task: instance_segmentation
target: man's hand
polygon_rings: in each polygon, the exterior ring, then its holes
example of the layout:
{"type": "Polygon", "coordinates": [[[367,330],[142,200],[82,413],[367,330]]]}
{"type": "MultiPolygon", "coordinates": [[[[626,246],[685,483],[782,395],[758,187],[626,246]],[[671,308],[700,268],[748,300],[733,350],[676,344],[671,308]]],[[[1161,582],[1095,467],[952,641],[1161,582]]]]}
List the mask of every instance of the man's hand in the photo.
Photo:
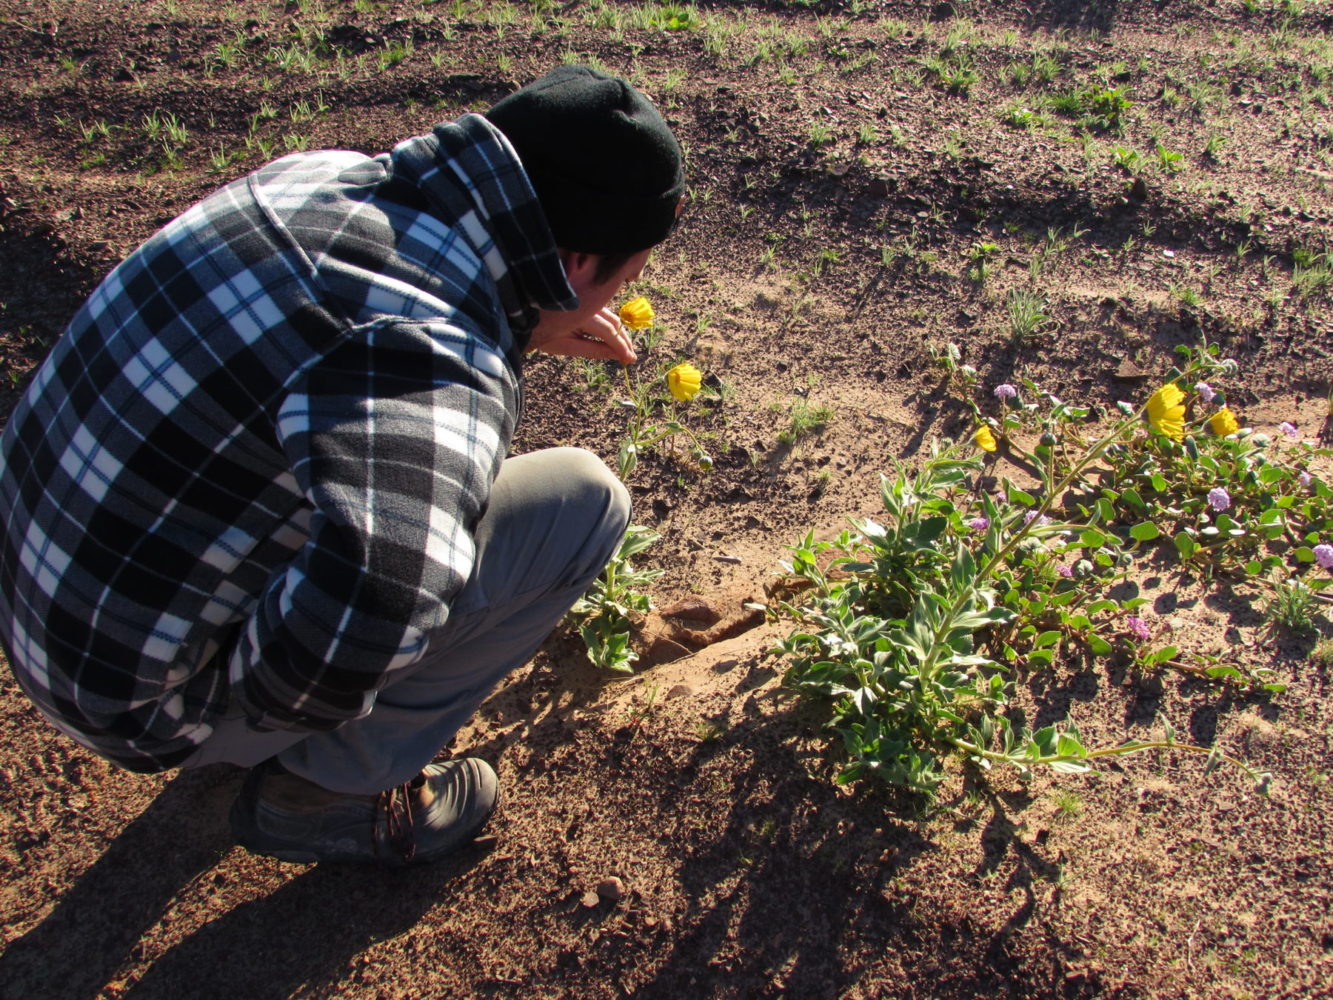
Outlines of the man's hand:
{"type": "Polygon", "coordinates": [[[575,325],[561,323],[562,313],[546,311],[533,331],[529,344],[529,351],[541,351],[553,355],[617,361],[625,365],[638,360],[630,336],[623,327],[617,315],[607,308],[603,308],[575,325]]]}

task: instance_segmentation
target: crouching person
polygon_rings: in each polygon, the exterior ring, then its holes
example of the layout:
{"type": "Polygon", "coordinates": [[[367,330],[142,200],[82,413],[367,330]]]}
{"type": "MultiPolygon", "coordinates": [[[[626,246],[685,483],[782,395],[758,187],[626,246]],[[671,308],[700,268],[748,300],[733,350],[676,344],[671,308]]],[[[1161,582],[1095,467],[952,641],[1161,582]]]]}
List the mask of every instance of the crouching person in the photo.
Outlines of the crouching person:
{"type": "Polygon", "coordinates": [[[681,150],[656,109],[626,82],[583,67],[561,67],[479,114],[466,114],[375,158],[339,150],[286,156],[212,194],[157,233],[105,278],[56,344],[9,421],[0,444],[0,639],[21,688],[52,724],[82,745],[127,769],[148,772],[228,761],[251,769],[230,815],[236,838],[251,851],[293,861],[430,862],[473,838],[498,803],[496,773],[481,759],[433,760],[497,683],[527,659],[613,555],[630,517],[627,491],[595,455],[567,447],[508,457],[523,395],[523,354],[534,350],[630,363],[635,352],[609,303],[673,228],[683,193],[681,150]]]}

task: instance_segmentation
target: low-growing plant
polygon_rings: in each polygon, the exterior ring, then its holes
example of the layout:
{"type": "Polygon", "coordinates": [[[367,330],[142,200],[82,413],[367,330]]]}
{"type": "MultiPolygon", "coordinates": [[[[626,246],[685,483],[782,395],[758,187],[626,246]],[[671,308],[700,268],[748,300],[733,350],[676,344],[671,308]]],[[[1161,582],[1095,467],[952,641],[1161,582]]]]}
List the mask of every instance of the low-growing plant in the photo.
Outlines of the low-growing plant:
{"type": "Polygon", "coordinates": [[[1122,130],[1124,113],[1133,105],[1124,87],[1093,87],[1080,90],[1071,90],[1053,96],[1050,100],[1052,109],[1065,117],[1077,119],[1080,126],[1092,130],[1120,134],[1122,130]]]}
{"type": "Polygon", "coordinates": [[[947,381],[958,389],[963,396],[970,396],[977,383],[978,376],[975,367],[961,362],[961,350],[956,343],[950,342],[941,347],[932,347],[931,354],[933,362],[945,371],[947,381]]]}
{"type": "Polygon", "coordinates": [[[1318,253],[1305,248],[1296,248],[1293,252],[1293,287],[1300,298],[1328,297],[1333,287],[1333,255],[1327,252],[1318,253]]]}
{"type": "Polygon", "coordinates": [[[415,47],[411,38],[403,40],[390,40],[381,51],[379,57],[379,67],[381,71],[387,70],[397,66],[412,56],[415,47]]]}
{"type": "Polygon", "coordinates": [[[1174,172],[1184,168],[1184,157],[1182,153],[1170,150],[1158,141],[1155,148],[1161,170],[1168,172],[1174,172]]]}
{"type": "Polygon", "coordinates": [[[928,75],[943,89],[949,93],[963,96],[967,96],[980,77],[972,67],[970,57],[965,49],[948,55],[934,56],[923,61],[922,66],[928,75]]]}
{"type": "Polygon", "coordinates": [[[1001,116],[1001,121],[1010,127],[1026,129],[1034,127],[1040,122],[1040,116],[1029,108],[1017,106],[1009,106],[1001,116]]]}
{"type": "Polygon", "coordinates": [[[992,264],[999,252],[999,246],[993,242],[981,241],[972,244],[966,252],[966,257],[969,263],[967,270],[968,275],[971,279],[979,284],[983,284],[990,275],[992,264]]]}
{"type": "Polygon", "coordinates": [[[1130,148],[1118,145],[1111,148],[1111,152],[1115,165],[1125,173],[1131,176],[1136,175],[1142,168],[1142,157],[1138,152],[1130,148]]]}
{"type": "Polygon", "coordinates": [[[826,123],[817,120],[811,123],[807,136],[807,144],[810,149],[817,151],[830,144],[833,140],[832,132],[826,123]]]}
{"type": "Polygon", "coordinates": [[[798,398],[790,407],[787,426],[778,434],[777,439],[781,445],[792,446],[802,438],[823,428],[833,416],[833,411],[829,406],[822,404],[814,404],[803,398],[798,398]]]}
{"type": "Polygon", "coordinates": [[[1011,288],[1006,295],[1006,310],[1008,317],[1011,336],[1018,343],[1038,337],[1045,329],[1049,321],[1049,317],[1046,311],[1047,303],[1046,297],[1035,291],[1019,288],[1011,288]]]}
{"type": "Polygon", "coordinates": [[[1333,582],[1319,572],[1333,567],[1333,491],[1307,469],[1314,455],[1329,455],[1291,437],[1273,453],[1273,443],[1240,428],[1222,393],[1202,379],[1235,377],[1239,369],[1204,344],[1145,403],[1130,405],[1094,441],[1084,438],[1091,408],[1068,405],[1028,381],[995,388],[1002,414],[980,421],[974,441],[982,455],[962,456],[959,446],[934,447],[919,471],[882,477],[884,523],[862,518],[832,541],[799,540],[784,570],[808,585],[799,604],[780,605],[798,624],[777,649],[789,662],[784,685],[829,707],[829,725],[847,758],[838,780],[877,779],[930,796],[953,760],[980,770],[1007,764],[1025,776],[1041,765],[1062,772],[1085,772],[1102,759],[1159,748],[1206,755],[1210,767],[1230,762],[1264,787],[1268,777],[1217,748],[1182,742],[1163,717],[1161,737],[1087,747],[1073,720],[1031,731],[1012,707],[1015,670],[1049,669],[1057,657],[1125,655],[1137,670],[1177,669],[1208,680],[1280,693],[1284,687],[1266,670],[1246,671],[1215,658],[1156,644],[1140,598],[1117,599],[1108,595],[1139,558],[1173,556],[1183,576],[1269,593],[1289,622],[1315,610],[1313,597],[1333,582]],[[984,458],[1002,449],[1035,474],[1038,486],[1022,489],[1005,477],[994,492],[977,487],[984,458]]]}
{"type": "Polygon", "coordinates": [[[696,31],[702,27],[703,21],[697,9],[691,6],[664,5],[649,14],[649,25],[664,31],[696,31]]]}
{"type": "Polygon", "coordinates": [[[1299,579],[1280,580],[1274,585],[1274,592],[1265,609],[1265,615],[1273,623],[1297,635],[1313,631],[1317,610],[1315,593],[1299,579]]]}
{"type": "Polygon", "coordinates": [[[642,590],[663,575],[660,569],[635,569],[629,561],[659,540],[660,534],[642,526],[630,525],[619,547],[591,589],[575,603],[568,614],[568,619],[577,626],[587,648],[589,659],[597,666],[618,673],[631,673],[638,655],[630,646],[634,624],[652,609],[651,598],[642,590]]]}

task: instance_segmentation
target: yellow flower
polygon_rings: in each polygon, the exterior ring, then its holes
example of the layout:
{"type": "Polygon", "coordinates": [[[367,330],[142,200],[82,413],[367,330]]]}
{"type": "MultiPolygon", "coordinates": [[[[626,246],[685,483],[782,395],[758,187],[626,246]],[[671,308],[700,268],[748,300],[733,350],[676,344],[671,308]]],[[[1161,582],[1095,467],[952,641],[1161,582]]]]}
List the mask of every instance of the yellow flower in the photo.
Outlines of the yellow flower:
{"type": "Polygon", "coordinates": [[[981,425],[974,434],[974,442],[982,449],[987,452],[995,452],[998,446],[997,441],[989,426],[981,425]]]}
{"type": "Polygon", "coordinates": [[[1238,432],[1240,428],[1239,424],[1235,416],[1229,408],[1224,407],[1218,410],[1209,420],[1209,424],[1214,433],[1221,437],[1238,432]]]}
{"type": "Polygon", "coordinates": [[[1147,413],[1150,424],[1153,428],[1178,441],[1183,439],[1185,409],[1183,392],[1173,383],[1167,383],[1150,396],[1147,406],[1147,413]]]}
{"type": "Polygon", "coordinates": [[[630,300],[623,305],[619,312],[619,316],[624,326],[633,331],[643,330],[652,325],[655,319],[655,313],[647,298],[641,296],[630,300]]]}
{"type": "Polygon", "coordinates": [[[666,375],[667,385],[672,396],[679,401],[688,401],[698,394],[701,388],[702,374],[695,366],[688,362],[682,362],[668,371],[666,375]]]}

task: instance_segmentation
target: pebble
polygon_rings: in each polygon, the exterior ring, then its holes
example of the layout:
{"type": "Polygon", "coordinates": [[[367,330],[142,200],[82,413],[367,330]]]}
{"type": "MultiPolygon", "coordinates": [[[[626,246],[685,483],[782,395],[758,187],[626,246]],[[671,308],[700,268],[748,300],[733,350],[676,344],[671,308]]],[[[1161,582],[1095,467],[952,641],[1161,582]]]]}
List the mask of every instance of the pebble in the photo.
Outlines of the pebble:
{"type": "Polygon", "coordinates": [[[625,896],[625,887],[623,882],[619,877],[612,876],[599,881],[594,896],[611,901],[618,901],[625,896]]]}

